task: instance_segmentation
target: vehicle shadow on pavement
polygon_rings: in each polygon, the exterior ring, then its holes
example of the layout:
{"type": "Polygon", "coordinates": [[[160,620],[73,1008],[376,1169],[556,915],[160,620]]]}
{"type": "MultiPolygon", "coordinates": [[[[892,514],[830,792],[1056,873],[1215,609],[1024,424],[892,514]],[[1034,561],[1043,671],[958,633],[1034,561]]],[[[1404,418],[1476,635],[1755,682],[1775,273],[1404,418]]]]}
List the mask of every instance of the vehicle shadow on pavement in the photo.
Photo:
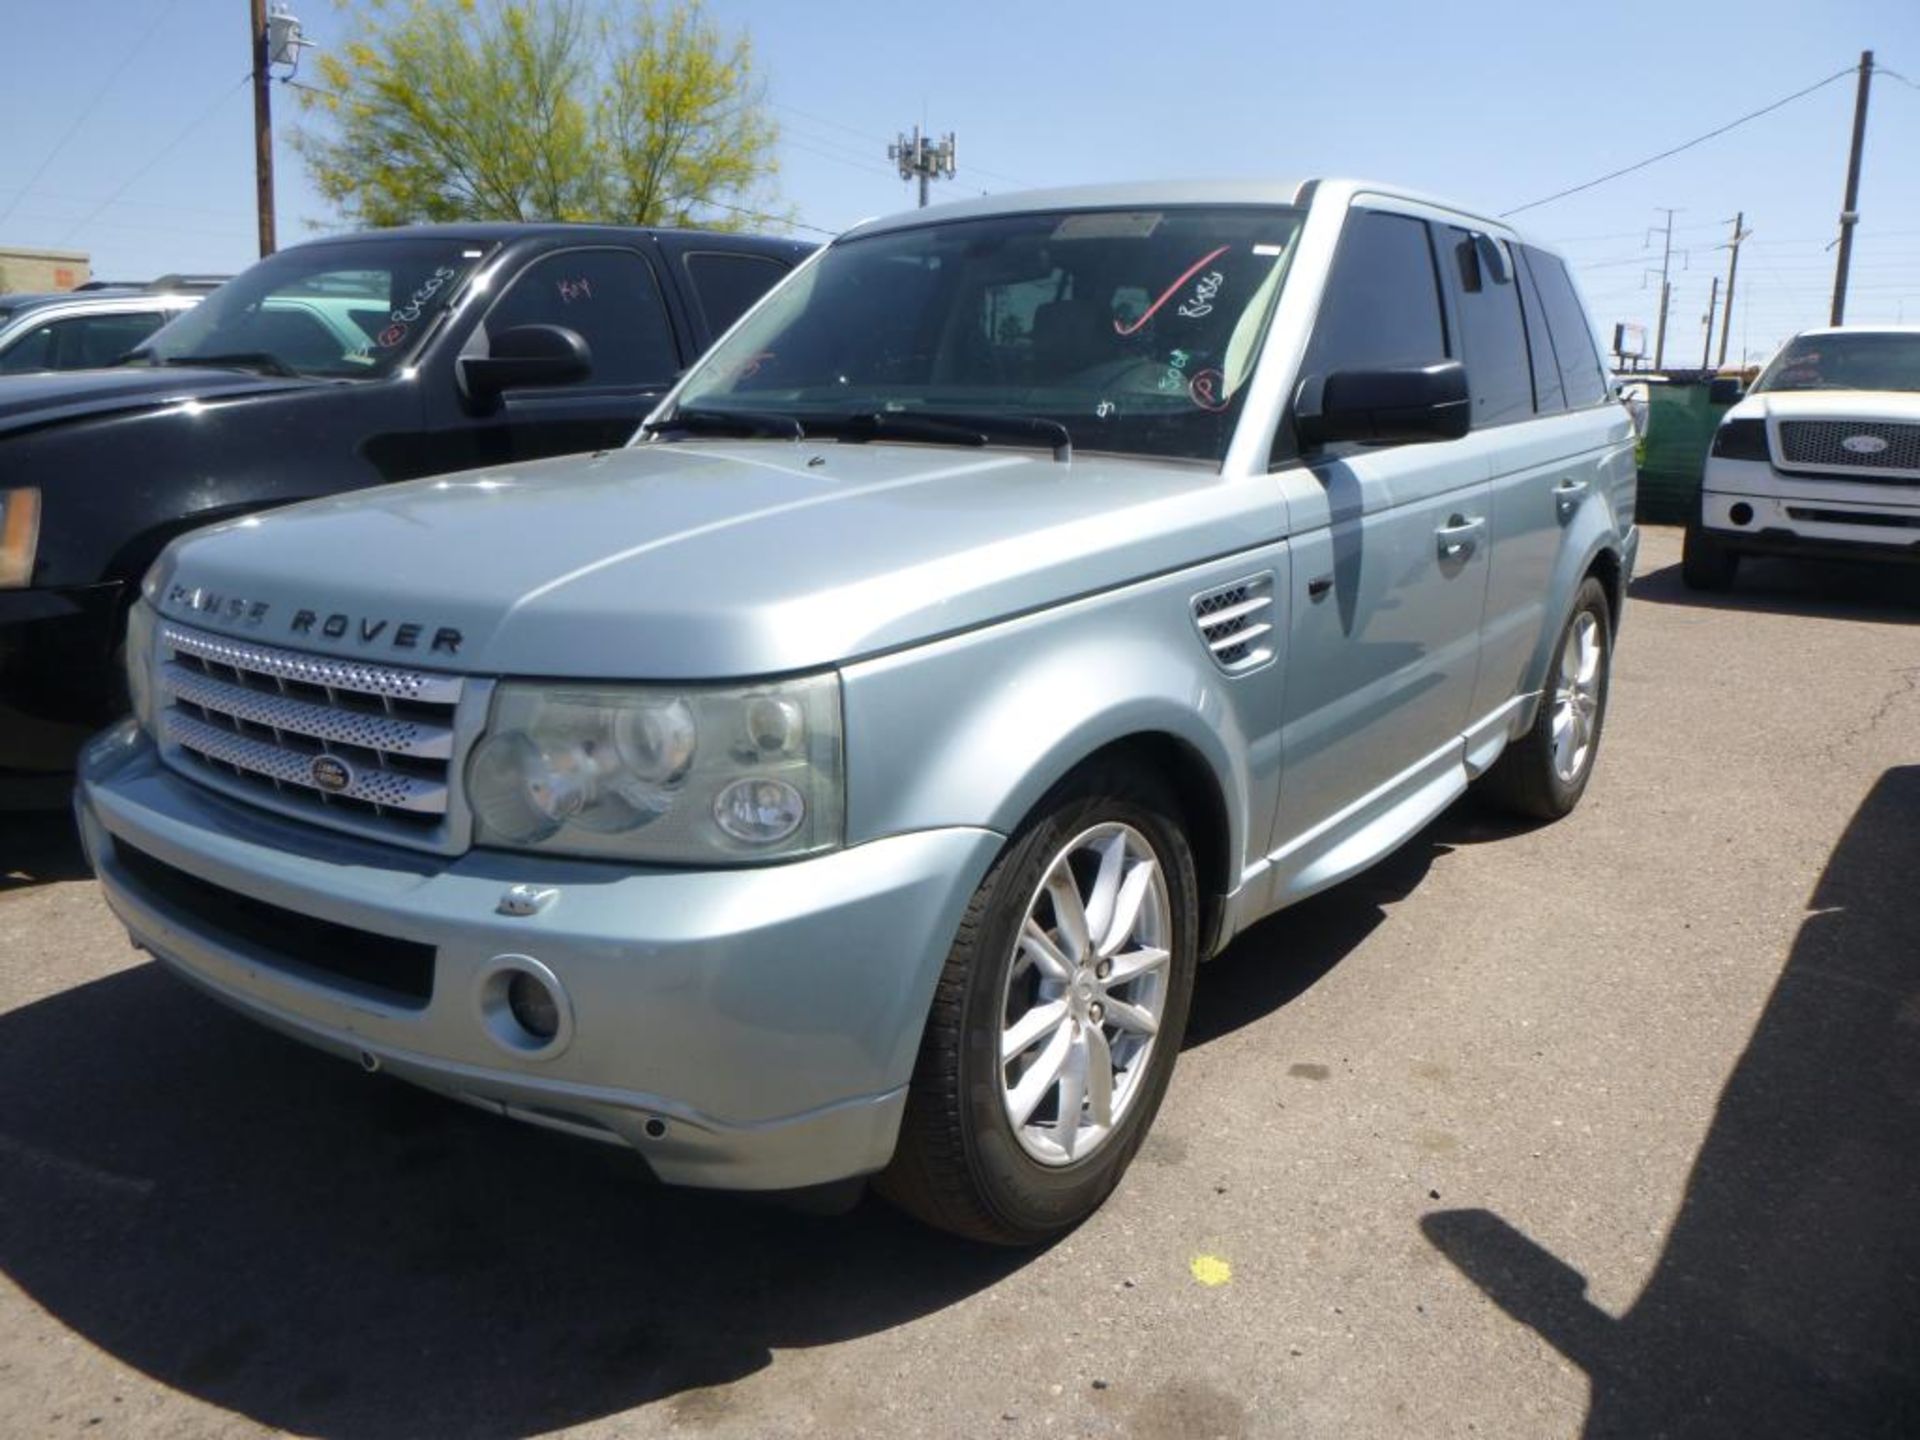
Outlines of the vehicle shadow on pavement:
{"type": "Polygon", "coordinates": [[[1868,563],[1850,565],[1823,561],[1745,557],[1733,588],[1723,592],[1694,591],[1684,585],[1679,564],[1645,572],[1630,582],[1629,597],[1636,601],[1688,607],[1898,623],[1920,623],[1920,568],[1868,563]]]}
{"type": "MultiPolygon", "coordinates": [[[[201,1400],[295,1434],[526,1436],[666,1399],[673,1421],[711,1422],[739,1402],[723,1387],[768,1365],[775,1349],[819,1346],[896,1327],[998,1282],[1032,1255],[975,1246],[921,1228],[871,1199],[852,1217],[822,1219],[751,1201],[653,1186],[627,1153],[548,1134],[361,1073],[229,1014],[149,963],[0,1016],[0,1268],[53,1318],[111,1356],[201,1400]]],[[[52,1428],[49,1416],[11,1414],[22,1432],[52,1428]]]]}
{"type": "Polygon", "coordinates": [[[58,811],[0,812],[0,892],[53,882],[84,879],[90,874],[71,812],[63,809],[58,811]]]}
{"type": "Polygon", "coordinates": [[[1591,1304],[1574,1258],[1553,1256],[1499,1216],[1484,1210],[1438,1211],[1421,1221],[1426,1237],[1510,1316],[1533,1329],[1591,1377],[1587,1437],[1920,1435],[1920,965],[1920,888],[1920,764],[1888,770],[1863,802],[1829,860],[1775,990],[1721,1097],[1664,1252],[1643,1294],[1618,1320],[1591,1304]]]}
{"type": "Polygon", "coordinates": [[[1436,861],[1464,845],[1503,840],[1536,826],[1485,809],[1469,794],[1388,857],[1342,883],[1263,920],[1236,937],[1226,950],[1199,969],[1183,1050],[1199,1047],[1274,1013],[1299,998],[1357,948],[1388,916],[1388,907],[1414,893],[1436,861]]]}

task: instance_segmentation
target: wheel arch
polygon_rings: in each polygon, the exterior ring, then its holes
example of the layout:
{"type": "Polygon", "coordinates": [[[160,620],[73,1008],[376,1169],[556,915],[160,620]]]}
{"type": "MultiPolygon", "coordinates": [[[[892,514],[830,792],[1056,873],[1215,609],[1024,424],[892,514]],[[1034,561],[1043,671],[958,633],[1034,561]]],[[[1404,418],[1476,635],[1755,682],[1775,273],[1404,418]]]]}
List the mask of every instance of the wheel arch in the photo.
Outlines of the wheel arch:
{"type": "MultiPolygon", "coordinates": [[[[1209,957],[1225,919],[1227,898],[1237,885],[1230,811],[1219,778],[1206,758],[1189,742],[1166,730],[1141,730],[1103,744],[1068,768],[1047,793],[1084,771],[1107,763],[1133,767],[1165,778],[1182,830],[1192,851],[1200,899],[1199,955],[1209,957]]],[[[1045,799],[1044,794],[1021,821],[1024,826],[1045,799]]]]}
{"type": "MultiPolygon", "coordinates": [[[[1542,627],[1527,673],[1527,689],[1536,699],[1544,687],[1560,636],[1571,613],[1578,590],[1587,578],[1598,579],[1608,599],[1610,636],[1618,632],[1624,592],[1624,564],[1617,535],[1597,527],[1584,546],[1567,546],[1556,569],[1552,592],[1560,601],[1545,611],[1546,622],[1542,627]]],[[[1535,703],[1529,703],[1517,720],[1514,734],[1520,734],[1532,721],[1535,703]]]]}
{"type": "Polygon", "coordinates": [[[1608,598],[1610,628],[1616,635],[1619,630],[1624,599],[1624,572],[1622,556],[1617,548],[1611,545],[1603,545],[1594,555],[1584,571],[1583,578],[1598,578],[1608,598]]]}

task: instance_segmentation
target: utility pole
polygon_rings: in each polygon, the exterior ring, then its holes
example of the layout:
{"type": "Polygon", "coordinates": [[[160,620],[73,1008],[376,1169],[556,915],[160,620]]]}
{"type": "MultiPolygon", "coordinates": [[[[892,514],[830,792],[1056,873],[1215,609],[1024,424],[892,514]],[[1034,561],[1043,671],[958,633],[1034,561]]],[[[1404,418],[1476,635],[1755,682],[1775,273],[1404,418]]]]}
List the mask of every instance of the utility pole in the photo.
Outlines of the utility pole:
{"type": "Polygon", "coordinates": [[[935,178],[952,178],[955,174],[956,138],[951,131],[938,143],[922,135],[917,125],[910,137],[902,131],[888,149],[888,158],[897,162],[902,180],[919,179],[919,207],[926,208],[929,198],[929,180],[935,178]]]}
{"type": "Polygon", "coordinates": [[[1722,326],[1717,366],[1725,367],[1737,274],[1738,253],[1741,244],[1751,233],[1743,228],[1744,212],[1738,212],[1733,223],[1733,234],[1727,246],[1731,253],[1724,308],[1722,314],[1722,326]]]}
{"type": "MultiPolygon", "coordinates": [[[[1672,220],[1679,207],[1655,207],[1667,216],[1664,228],[1650,227],[1647,233],[1648,241],[1656,231],[1663,234],[1663,258],[1660,272],[1661,278],[1660,302],[1655,346],[1654,369],[1663,368],[1664,349],[1671,292],[1669,273],[1671,254],[1672,220]]],[[[1683,251],[1683,266],[1686,262],[1686,252],[1683,251]]]]}
{"type": "Polygon", "coordinates": [[[270,93],[269,51],[266,0],[249,0],[252,50],[252,83],[254,102],[256,185],[259,248],[261,257],[271,255],[276,248],[270,93]]]}
{"type": "Polygon", "coordinates": [[[1716,274],[1712,279],[1708,309],[1703,319],[1704,336],[1702,370],[1710,369],[1713,337],[1713,325],[1717,308],[1719,289],[1719,278],[1716,274]]]}
{"type": "Polygon", "coordinates": [[[1871,78],[1873,69],[1873,52],[1867,49],[1861,56],[1845,195],[1840,220],[1840,232],[1830,322],[1834,327],[1843,324],[1854,226],[1858,223],[1858,190],[1871,78]]]}

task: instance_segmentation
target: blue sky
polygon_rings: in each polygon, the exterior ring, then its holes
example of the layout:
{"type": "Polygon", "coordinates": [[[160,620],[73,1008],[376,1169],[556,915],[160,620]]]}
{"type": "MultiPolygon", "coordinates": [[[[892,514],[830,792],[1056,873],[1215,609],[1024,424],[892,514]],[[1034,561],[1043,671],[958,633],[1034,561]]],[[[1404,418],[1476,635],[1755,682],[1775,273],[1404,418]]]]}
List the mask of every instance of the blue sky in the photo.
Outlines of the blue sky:
{"type": "MultiPolygon", "coordinates": [[[[1055,183],[1170,176],[1354,174],[1412,185],[1500,212],[1690,138],[1855,63],[1863,47],[1911,83],[1880,74],[1874,85],[1849,320],[1920,320],[1920,315],[1920,0],[1751,0],[1743,5],[1615,0],[1607,5],[1481,0],[1472,6],[1417,0],[1305,5],[1278,0],[1225,0],[1209,5],[978,0],[949,8],[827,0],[709,0],[718,21],[750,31],[782,132],[779,185],[784,200],[806,223],[829,230],[914,203],[883,154],[888,138],[917,122],[959,135],[959,177],[935,187],[944,198],[1055,183]]],[[[6,0],[6,83],[0,95],[0,243],[85,248],[104,277],[240,268],[254,256],[246,0],[6,0]]],[[[1642,288],[1646,230],[1675,205],[1675,298],[1669,326],[1669,363],[1698,356],[1710,275],[1725,272],[1727,222],[1742,209],[1754,234],[1742,254],[1731,351],[1762,354],[1795,329],[1825,320],[1853,94],[1848,78],[1676,158],[1519,218],[1575,259],[1598,322],[1653,321],[1657,288],[1642,288]]],[[[284,132],[301,119],[291,91],[276,86],[278,201],[283,244],[336,222],[308,184],[284,132]]],[[[335,43],[347,21],[333,0],[294,0],[310,39],[335,43]]]]}

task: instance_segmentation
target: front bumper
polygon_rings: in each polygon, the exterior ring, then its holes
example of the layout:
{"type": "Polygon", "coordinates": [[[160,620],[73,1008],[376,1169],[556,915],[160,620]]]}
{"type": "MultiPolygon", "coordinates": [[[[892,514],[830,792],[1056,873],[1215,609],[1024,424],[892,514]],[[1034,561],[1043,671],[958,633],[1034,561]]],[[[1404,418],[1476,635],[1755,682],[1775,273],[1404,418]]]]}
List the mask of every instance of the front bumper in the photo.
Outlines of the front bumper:
{"type": "Polygon", "coordinates": [[[1846,482],[1777,471],[1764,462],[1717,459],[1709,459],[1704,476],[1699,518],[1700,527],[1725,548],[1744,554],[1844,560],[1872,560],[1920,564],[1920,484],[1846,482]]]}
{"type": "Polygon", "coordinates": [[[0,590],[0,771],[63,772],[70,770],[86,737],[111,718],[119,688],[112,666],[124,586],[108,584],[52,589],[0,590]]]}
{"type": "Polygon", "coordinates": [[[945,829],[892,837],[796,864],[723,871],[644,869],[479,851],[446,862],[320,830],[227,800],[163,768],[151,743],[126,722],[100,736],[83,755],[75,802],[84,840],[109,902],[139,944],[212,995],[299,1040],[463,1100],[529,1121],[634,1146],[665,1182],[746,1190],[799,1188],[875,1171],[889,1160],[935,982],[967,902],[1003,841],[989,830],[945,829]],[[433,947],[431,995],[399,1004],[319,973],[221,928],[219,916],[186,909],[144,882],[122,847],[238,896],[318,921],[433,947]],[[572,1014],[571,1037],[558,1053],[535,1059],[493,1038],[480,995],[500,957],[533,957],[559,981],[572,1014]],[[555,889],[555,898],[537,913],[511,918],[496,911],[504,891],[519,883],[555,889]]]}

